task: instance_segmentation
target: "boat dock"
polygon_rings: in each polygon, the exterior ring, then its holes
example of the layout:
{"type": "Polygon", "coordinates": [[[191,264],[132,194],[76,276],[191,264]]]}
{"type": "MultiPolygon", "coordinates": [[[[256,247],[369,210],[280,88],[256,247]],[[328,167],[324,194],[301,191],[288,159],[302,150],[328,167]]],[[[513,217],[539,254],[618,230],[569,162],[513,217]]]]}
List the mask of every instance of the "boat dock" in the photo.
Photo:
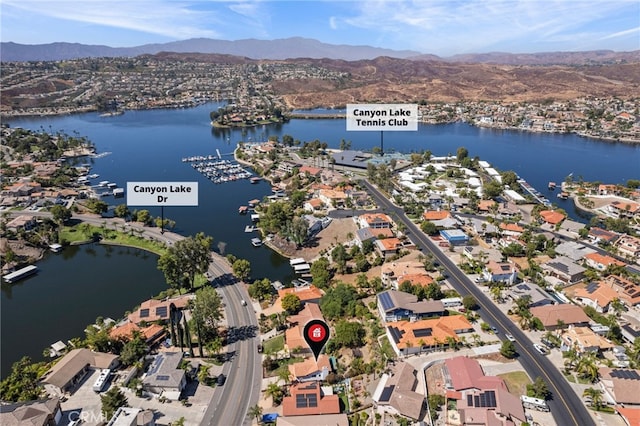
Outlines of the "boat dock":
{"type": "Polygon", "coordinates": [[[203,156],[183,158],[182,162],[187,162],[191,163],[192,167],[210,180],[215,183],[221,183],[251,178],[253,174],[245,169],[240,164],[227,160],[217,159],[211,155],[209,156],[203,156]]]}
{"type": "Polygon", "coordinates": [[[551,202],[541,193],[523,179],[518,179],[517,181],[523,189],[535,199],[535,201],[546,206],[552,206],[551,202]]]}
{"type": "Polygon", "coordinates": [[[38,270],[37,266],[33,265],[30,265],[10,273],[3,276],[3,280],[8,283],[13,283],[25,278],[36,273],[38,270]]]}
{"type": "Polygon", "coordinates": [[[263,243],[261,239],[257,238],[253,238],[252,237],[251,242],[254,247],[260,247],[262,244],[263,243]]]}

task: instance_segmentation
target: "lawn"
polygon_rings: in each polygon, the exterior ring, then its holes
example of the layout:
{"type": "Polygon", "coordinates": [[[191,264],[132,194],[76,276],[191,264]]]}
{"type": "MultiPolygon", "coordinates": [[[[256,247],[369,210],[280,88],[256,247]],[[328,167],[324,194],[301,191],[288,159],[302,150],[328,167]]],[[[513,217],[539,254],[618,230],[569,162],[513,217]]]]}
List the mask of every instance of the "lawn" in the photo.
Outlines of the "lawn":
{"type": "Polygon", "coordinates": [[[59,232],[59,241],[71,244],[78,244],[92,241],[96,235],[102,236],[105,243],[133,247],[138,248],[160,255],[164,254],[166,250],[165,244],[159,242],[146,239],[138,235],[129,233],[121,232],[97,226],[90,225],[86,223],[82,223],[72,226],[66,226],[59,232]]]}
{"type": "Polygon", "coordinates": [[[279,351],[284,349],[284,344],[285,342],[284,335],[279,335],[263,342],[263,350],[265,354],[273,354],[279,351]]]}
{"type": "Polygon", "coordinates": [[[526,395],[526,386],[531,383],[531,381],[526,373],[522,371],[514,371],[516,372],[505,373],[497,376],[500,377],[504,380],[509,392],[516,395],[526,395]]]}

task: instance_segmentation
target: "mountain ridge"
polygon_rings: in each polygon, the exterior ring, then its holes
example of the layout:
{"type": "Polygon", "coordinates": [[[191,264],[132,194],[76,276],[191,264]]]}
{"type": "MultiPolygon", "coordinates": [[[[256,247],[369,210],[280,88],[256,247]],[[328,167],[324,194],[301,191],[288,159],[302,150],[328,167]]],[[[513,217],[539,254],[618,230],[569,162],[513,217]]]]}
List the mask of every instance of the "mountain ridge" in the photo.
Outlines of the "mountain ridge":
{"type": "Polygon", "coordinates": [[[271,40],[245,39],[232,41],[204,38],[196,38],[165,43],[155,43],[129,47],[112,47],[105,45],[88,45],[80,43],[59,42],[29,45],[12,42],[0,42],[0,62],[52,61],[98,57],[133,57],[145,54],[157,54],[163,52],[213,54],[230,55],[258,60],[282,60],[302,58],[355,61],[385,57],[423,61],[437,61],[457,63],[477,63],[515,65],[584,65],[638,62],[640,51],[620,52],[609,50],[601,50],[574,52],[515,53],[499,52],[461,54],[445,57],[408,50],[395,50],[362,45],[334,44],[324,43],[314,39],[298,37],[271,40]]]}

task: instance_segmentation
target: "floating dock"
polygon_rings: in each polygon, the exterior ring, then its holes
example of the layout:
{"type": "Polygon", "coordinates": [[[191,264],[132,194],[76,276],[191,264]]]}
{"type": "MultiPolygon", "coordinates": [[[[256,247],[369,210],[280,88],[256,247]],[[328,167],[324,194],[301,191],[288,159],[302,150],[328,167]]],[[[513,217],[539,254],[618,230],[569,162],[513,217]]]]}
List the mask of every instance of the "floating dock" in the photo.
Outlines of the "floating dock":
{"type": "Polygon", "coordinates": [[[227,160],[218,159],[212,155],[207,156],[200,156],[183,158],[182,161],[191,163],[192,167],[210,180],[215,183],[221,183],[251,178],[253,174],[245,169],[237,163],[227,160]]]}
{"type": "Polygon", "coordinates": [[[32,275],[36,273],[39,269],[34,265],[30,265],[20,269],[11,273],[7,274],[3,276],[3,280],[8,283],[13,283],[32,275]]]}

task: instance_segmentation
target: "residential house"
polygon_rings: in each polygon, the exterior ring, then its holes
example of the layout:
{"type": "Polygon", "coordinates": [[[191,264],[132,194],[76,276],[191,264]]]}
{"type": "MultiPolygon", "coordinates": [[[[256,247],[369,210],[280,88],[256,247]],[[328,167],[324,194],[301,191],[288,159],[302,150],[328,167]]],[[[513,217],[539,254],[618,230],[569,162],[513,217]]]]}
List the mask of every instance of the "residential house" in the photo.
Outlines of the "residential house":
{"type": "Polygon", "coordinates": [[[596,253],[598,252],[594,249],[578,242],[572,241],[568,241],[557,245],[554,250],[557,253],[570,259],[575,262],[583,260],[586,256],[590,254],[596,253]]]}
{"type": "Polygon", "coordinates": [[[442,228],[451,228],[459,225],[457,220],[453,218],[448,210],[428,210],[423,213],[422,218],[427,221],[432,222],[436,226],[442,228]]]}
{"type": "Polygon", "coordinates": [[[576,326],[570,325],[567,329],[562,332],[560,336],[562,343],[561,350],[566,351],[573,348],[579,354],[583,354],[588,352],[597,353],[611,349],[615,346],[609,341],[592,330],[588,327],[582,326],[576,326]]]}
{"type": "Polygon", "coordinates": [[[499,228],[502,234],[515,237],[519,237],[525,230],[524,228],[517,224],[513,223],[506,223],[502,222],[504,223],[500,223],[499,228]]]}
{"type": "Polygon", "coordinates": [[[393,221],[388,215],[380,213],[367,213],[357,217],[357,222],[361,228],[369,227],[374,229],[387,228],[392,228],[393,224],[393,221]]]}
{"type": "Polygon", "coordinates": [[[592,244],[597,244],[601,242],[612,243],[616,241],[620,234],[597,227],[593,227],[589,229],[588,238],[592,244]]]}
{"type": "Polygon", "coordinates": [[[542,264],[541,267],[547,274],[556,278],[566,284],[571,284],[576,283],[583,279],[586,268],[576,264],[570,259],[564,256],[559,256],[554,259],[542,264]]]}
{"type": "Polygon", "coordinates": [[[617,185],[611,184],[600,184],[598,187],[598,195],[616,195],[617,193],[617,185]]]}
{"type": "Polygon", "coordinates": [[[298,383],[291,385],[289,389],[290,395],[283,398],[282,405],[282,413],[285,417],[294,416],[340,414],[340,400],[337,395],[329,394],[325,394],[322,389],[319,382],[315,381],[310,382],[298,383]]]}
{"type": "Polygon", "coordinates": [[[115,326],[108,331],[111,338],[123,341],[130,341],[136,331],[141,334],[148,345],[152,345],[162,339],[166,335],[166,331],[164,327],[158,324],[151,324],[145,327],[141,327],[134,323],[128,322],[115,326]]]}
{"type": "Polygon", "coordinates": [[[385,259],[393,256],[399,253],[400,249],[405,248],[409,248],[412,244],[408,244],[404,241],[403,241],[398,238],[394,237],[392,238],[378,239],[374,241],[374,246],[377,252],[385,259]]]}
{"type": "Polygon", "coordinates": [[[304,361],[295,363],[288,366],[289,371],[291,375],[292,381],[302,382],[317,381],[324,381],[332,370],[330,360],[327,355],[321,354],[317,360],[313,357],[305,358],[304,361]]]}
{"type": "Polygon", "coordinates": [[[52,395],[60,396],[66,393],[72,393],[88,372],[99,369],[114,369],[119,363],[119,356],[112,354],[99,352],[95,352],[85,348],[81,348],[72,350],[66,354],[55,364],[51,368],[42,379],[45,389],[52,395]]]}
{"type": "Polygon", "coordinates": [[[23,230],[27,231],[33,229],[37,224],[36,217],[32,215],[20,215],[9,221],[6,225],[6,229],[11,231],[16,232],[20,230],[23,230]]]}
{"type": "Polygon", "coordinates": [[[278,169],[286,173],[291,173],[296,169],[300,169],[301,166],[302,168],[302,164],[288,161],[283,161],[278,164],[278,169]]]}
{"type": "Polygon", "coordinates": [[[456,245],[460,245],[468,243],[469,238],[462,230],[456,229],[447,229],[439,232],[441,237],[445,239],[449,244],[456,245]]]}
{"type": "Polygon", "coordinates": [[[619,298],[618,293],[613,288],[602,282],[592,282],[583,287],[576,288],[573,293],[574,299],[585,306],[589,306],[595,309],[597,312],[604,313],[608,312],[609,307],[612,301],[619,298]]]}
{"type": "Polygon", "coordinates": [[[182,392],[186,386],[186,372],[180,367],[183,357],[183,352],[161,352],[156,355],[145,376],[142,381],[143,390],[166,398],[172,400],[179,400],[182,392]]]}
{"type": "Polygon", "coordinates": [[[478,203],[478,209],[480,212],[487,213],[491,211],[491,209],[492,209],[498,206],[497,202],[493,200],[480,200],[478,203]]]}
{"type": "Polygon", "coordinates": [[[510,285],[514,284],[517,279],[517,269],[512,263],[504,262],[497,262],[490,260],[485,266],[482,275],[486,282],[503,282],[510,285]]]}
{"type": "Polygon", "coordinates": [[[321,189],[319,192],[318,197],[325,205],[335,207],[344,206],[345,201],[347,197],[345,193],[342,191],[331,189],[321,189]]]}
{"type": "Polygon", "coordinates": [[[550,225],[556,225],[563,221],[565,219],[565,215],[557,211],[549,210],[544,210],[540,212],[540,216],[543,222],[550,225]]]}
{"type": "Polygon", "coordinates": [[[299,167],[299,173],[303,175],[307,175],[318,178],[321,174],[323,169],[319,168],[305,165],[303,165],[299,167]]]}
{"type": "MultiPolygon", "coordinates": [[[[360,247],[362,248],[363,243],[367,241],[373,241],[377,238],[375,234],[374,236],[374,230],[368,227],[364,228],[361,228],[356,230],[355,239],[356,244],[360,247]]],[[[380,230],[375,230],[375,231],[379,231],[380,230]]]]}
{"type": "Polygon", "coordinates": [[[465,317],[461,315],[455,315],[451,316],[443,316],[438,318],[421,320],[413,322],[404,321],[387,323],[386,329],[386,333],[392,346],[398,355],[403,356],[435,349],[439,346],[448,345],[459,341],[458,334],[468,333],[473,331],[473,327],[465,317]]]}
{"type": "Polygon", "coordinates": [[[633,307],[640,304],[640,284],[637,284],[619,275],[610,275],[601,282],[611,287],[618,295],[619,299],[629,307],[633,307]]]}
{"type": "Polygon", "coordinates": [[[406,274],[398,277],[397,284],[393,289],[398,290],[399,285],[405,282],[409,282],[411,285],[425,287],[434,282],[435,280],[429,275],[425,272],[421,273],[411,274],[406,274]]]}
{"type": "Polygon", "coordinates": [[[21,426],[25,425],[32,426],[53,426],[61,424],[63,416],[59,398],[45,399],[25,402],[9,403],[0,405],[0,423],[4,426],[21,426]]]}
{"type": "Polygon", "coordinates": [[[571,325],[578,326],[587,326],[591,320],[586,314],[581,307],[571,304],[559,304],[557,305],[549,305],[534,307],[530,309],[532,316],[538,318],[542,323],[546,330],[554,330],[558,328],[562,325],[567,326],[571,325]]]}
{"type": "Polygon", "coordinates": [[[324,319],[319,307],[317,303],[308,302],[304,304],[304,308],[296,315],[291,315],[289,318],[290,327],[285,332],[285,348],[289,351],[298,351],[304,354],[311,354],[311,351],[303,335],[303,328],[311,319],[324,319]]]}
{"type": "Polygon", "coordinates": [[[140,408],[135,408],[123,406],[117,409],[109,421],[105,426],[153,426],[156,424],[154,418],[154,411],[150,410],[143,410],[140,408]]]}
{"type": "Polygon", "coordinates": [[[395,262],[384,263],[381,267],[381,279],[384,286],[391,286],[397,289],[400,283],[399,278],[408,275],[425,273],[425,268],[422,262],[415,261],[393,261],[395,262]]]}
{"type": "Polygon", "coordinates": [[[313,198],[311,199],[306,201],[303,206],[304,210],[308,212],[312,212],[312,213],[320,210],[324,207],[324,203],[318,198],[313,198]]]}
{"type": "Polygon", "coordinates": [[[303,304],[310,303],[318,303],[322,297],[324,293],[320,289],[313,285],[308,286],[289,288],[285,288],[278,290],[278,298],[275,303],[276,305],[281,306],[281,301],[284,296],[288,294],[296,294],[303,304]]]}
{"type": "Polygon", "coordinates": [[[424,395],[415,391],[418,385],[417,372],[413,366],[405,362],[399,362],[394,367],[390,374],[386,373],[382,375],[372,396],[374,407],[380,415],[384,412],[394,415],[398,415],[410,418],[414,420],[419,420],[423,418],[426,410],[424,395]]]}
{"type": "Polygon", "coordinates": [[[470,425],[481,424],[504,425],[519,424],[525,421],[523,407],[518,397],[509,393],[503,380],[496,376],[485,376],[478,361],[467,357],[460,356],[445,360],[445,380],[444,387],[446,391],[446,397],[457,401],[456,408],[459,424],[470,425]]]}
{"type": "Polygon", "coordinates": [[[441,301],[433,300],[428,300],[418,301],[418,297],[412,294],[400,291],[392,290],[388,290],[377,295],[377,304],[380,315],[384,322],[392,322],[404,320],[409,320],[413,321],[426,318],[440,316],[444,315],[445,309],[441,301]]]}
{"type": "Polygon", "coordinates": [[[632,259],[638,264],[640,261],[640,239],[638,238],[627,235],[623,235],[616,241],[615,246],[621,255],[630,257],[632,259]]]}
{"type": "Polygon", "coordinates": [[[528,297],[530,301],[529,308],[556,304],[557,302],[552,296],[536,284],[524,282],[523,283],[517,284],[509,288],[507,295],[514,301],[515,301],[523,297],[528,297]]]}
{"type": "Polygon", "coordinates": [[[640,370],[636,369],[618,368],[600,367],[598,372],[600,376],[600,383],[606,397],[605,400],[614,404],[636,409],[640,409],[640,392],[637,391],[640,389],[640,370]]]}
{"type": "Polygon", "coordinates": [[[640,204],[632,201],[624,201],[624,202],[616,200],[612,202],[607,206],[607,210],[613,217],[617,218],[632,219],[637,216],[640,212],[640,204]]]}
{"type": "Polygon", "coordinates": [[[173,310],[180,310],[186,308],[193,297],[193,295],[184,295],[178,297],[162,300],[150,299],[142,303],[139,308],[128,316],[129,321],[136,324],[143,322],[168,321],[173,310]]]}
{"type": "Polygon", "coordinates": [[[600,271],[604,271],[607,267],[612,266],[625,266],[625,263],[614,258],[608,255],[603,255],[596,252],[588,254],[584,257],[586,265],[590,267],[600,271]]]}
{"type": "Polygon", "coordinates": [[[488,260],[496,262],[500,262],[503,257],[501,252],[493,248],[486,248],[482,246],[476,245],[470,245],[463,248],[462,254],[470,260],[479,262],[483,265],[488,260]]]}

